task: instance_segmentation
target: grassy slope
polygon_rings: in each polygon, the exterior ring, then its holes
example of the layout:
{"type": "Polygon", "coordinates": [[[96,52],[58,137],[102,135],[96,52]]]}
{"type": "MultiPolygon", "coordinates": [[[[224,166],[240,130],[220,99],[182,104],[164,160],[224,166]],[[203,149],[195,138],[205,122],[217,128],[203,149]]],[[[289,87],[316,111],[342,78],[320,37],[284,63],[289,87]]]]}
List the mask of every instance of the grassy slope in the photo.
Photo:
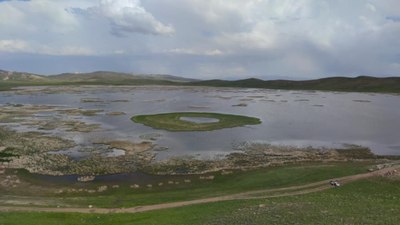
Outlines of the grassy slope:
{"type": "Polygon", "coordinates": [[[0,91],[4,91],[14,87],[27,86],[49,86],[72,85],[178,85],[183,82],[192,81],[192,80],[173,76],[153,75],[146,76],[144,75],[134,75],[122,73],[101,71],[85,74],[63,74],[51,76],[42,76],[34,74],[13,72],[13,74],[9,76],[9,80],[2,80],[2,77],[6,76],[6,73],[0,74],[0,91]]]}
{"type": "Polygon", "coordinates": [[[139,115],[132,117],[132,120],[137,123],[141,123],[148,126],[158,129],[162,129],[170,131],[207,131],[221,129],[226,128],[230,128],[239,126],[260,124],[262,122],[257,118],[237,115],[225,114],[211,113],[189,112],[179,112],[175,113],[169,113],[149,115],[139,115]],[[197,117],[214,118],[219,119],[219,122],[213,123],[196,123],[185,121],[180,120],[180,117],[197,117]]]}
{"type": "Polygon", "coordinates": [[[118,80],[107,80],[101,81],[103,80],[87,81],[72,81],[56,80],[36,81],[32,82],[24,81],[10,81],[8,82],[0,81],[0,87],[8,87],[31,86],[51,86],[74,85],[176,85],[180,84],[173,81],[163,80],[141,79],[120,79],[118,80]]]}
{"type": "MultiPolygon", "coordinates": [[[[86,207],[90,204],[99,207],[115,208],[116,207],[127,207],[152,204],[196,199],[214,196],[218,196],[260,189],[285,187],[304,184],[353,174],[364,173],[369,164],[363,163],[335,163],[326,165],[314,164],[316,165],[309,164],[293,166],[284,166],[260,169],[252,171],[238,172],[228,175],[219,175],[215,174],[215,179],[209,181],[199,180],[197,176],[193,178],[191,183],[184,183],[182,178],[175,176],[174,178],[168,177],[167,180],[179,181],[180,185],[166,185],[159,187],[154,183],[152,188],[147,188],[135,189],[129,188],[129,181],[122,185],[117,189],[111,189],[105,193],[88,194],[84,193],[78,194],[63,194],[59,195],[38,193],[26,193],[29,189],[22,192],[13,192],[3,193],[8,195],[27,196],[32,196],[50,198],[72,205],[86,207]]],[[[32,180],[29,182],[33,183],[36,181],[32,180]]],[[[29,179],[29,177],[23,178],[21,179],[29,179]]]]}
{"type": "Polygon", "coordinates": [[[365,92],[400,93],[400,77],[377,78],[373,77],[361,76],[356,78],[334,77],[311,80],[300,81],[280,80],[271,80],[267,81],[256,79],[247,79],[234,81],[214,80],[191,82],[190,85],[225,87],[236,87],[259,88],[277,89],[294,90],[321,90],[326,91],[365,92]]]}
{"type": "Polygon", "coordinates": [[[152,204],[195,199],[213,196],[217,196],[241,192],[245,191],[269,188],[285,187],[295,185],[303,184],[353,174],[361,173],[366,171],[364,164],[353,165],[347,164],[337,164],[334,166],[323,167],[301,166],[297,166],[281,167],[269,169],[264,169],[248,172],[243,172],[231,175],[217,176],[214,181],[198,182],[194,182],[190,184],[182,185],[177,188],[164,187],[160,188],[153,188],[153,190],[142,190],[137,193],[132,193],[132,189],[126,187],[116,191],[112,191],[108,195],[88,197],[87,195],[82,198],[75,198],[68,203],[78,203],[86,206],[88,203],[100,207],[123,207],[152,204]]]}
{"type": "Polygon", "coordinates": [[[193,79],[186,78],[175,76],[170,75],[150,74],[133,74],[117,72],[105,71],[95,71],[97,72],[85,73],[67,73],[51,76],[46,77],[51,80],[62,81],[85,81],[112,82],[116,80],[149,80],[170,81],[179,82],[196,81],[193,79]]]}
{"type": "Polygon", "coordinates": [[[358,181],[339,188],[305,195],[267,199],[223,202],[191,206],[174,209],[169,209],[136,214],[109,214],[111,215],[52,213],[0,213],[0,225],[38,224],[45,225],[55,224],[59,225],[68,224],[94,224],[98,225],[125,224],[162,224],[185,225],[190,224],[194,225],[199,224],[221,225],[250,224],[254,225],[261,224],[372,224],[396,224],[400,219],[400,206],[398,202],[400,198],[400,180],[394,181],[381,178],[375,178],[368,180],[358,181]],[[259,205],[264,203],[265,207],[260,208],[259,205]]]}
{"type": "Polygon", "coordinates": [[[191,81],[193,80],[183,78],[163,76],[132,76],[128,74],[115,73],[111,72],[100,72],[102,71],[85,74],[65,74],[49,77],[44,77],[40,80],[25,80],[21,79],[5,81],[0,80],[0,91],[5,90],[11,87],[22,86],[55,85],[163,85],[202,86],[225,87],[259,88],[293,90],[312,90],[333,91],[356,92],[400,93],[400,77],[392,77],[380,78],[364,76],[360,76],[355,78],[339,77],[334,77],[311,80],[298,81],[284,80],[262,80],[253,78],[233,81],[219,80],[191,81]]]}

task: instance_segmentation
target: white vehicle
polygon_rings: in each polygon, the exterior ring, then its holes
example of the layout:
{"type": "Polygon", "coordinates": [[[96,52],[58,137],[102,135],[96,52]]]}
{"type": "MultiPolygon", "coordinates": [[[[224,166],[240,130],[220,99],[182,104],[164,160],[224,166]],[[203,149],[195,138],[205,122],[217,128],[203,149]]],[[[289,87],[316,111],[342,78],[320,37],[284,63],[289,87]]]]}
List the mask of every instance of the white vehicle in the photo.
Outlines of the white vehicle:
{"type": "Polygon", "coordinates": [[[340,185],[341,184],[337,181],[330,181],[330,184],[335,187],[339,187],[340,185]]]}

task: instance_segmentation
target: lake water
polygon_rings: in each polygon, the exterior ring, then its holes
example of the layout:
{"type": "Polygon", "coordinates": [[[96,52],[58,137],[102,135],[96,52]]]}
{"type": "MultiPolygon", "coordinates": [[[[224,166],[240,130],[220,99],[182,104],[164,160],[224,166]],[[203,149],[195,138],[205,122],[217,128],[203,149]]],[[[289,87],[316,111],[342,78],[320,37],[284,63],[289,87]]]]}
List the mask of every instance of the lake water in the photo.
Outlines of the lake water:
{"type": "MultiPolygon", "coordinates": [[[[96,116],[88,117],[76,117],[87,122],[101,124],[102,130],[88,133],[68,132],[59,130],[53,131],[56,135],[75,140],[82,148],[100,140],[111,139],[138,141],[142,141],[143,136],[157,136],[155,143],[169,150],[159,151],[157,157],[160,159],[178,155],[191,155],[207,158],[219,157],[234,151],[234,146],[241,142],[250,141],[282,145],[325,147],[340,147],[347,144],[355,144],[370,147],[375,154],[389,154],[400,155],[400,96],[387,94],[345,93],[251,89],[190,87],[93,87],[83,86],[81,87],[26,87],[24,91],[12,92],[0,92],[0,107],[8,103],[21,104],[55,105],[68,108],[97,109],[105,110],[96,116]],[[144,125],[135,123],[130,120],[132,116],[140,114],[152,114],[184,111],[191,112],[210,112],[234,114],[255,117],[262,119],[262,124],[211,131],[201,132],[170,132],[151,128],[144,125]],[[125,112],[125,115],[109,116],[109,112],[125,112]],[[92,102],[82,101],[82,99],[97,99],[92,102]]],[[[76,154],[77,148],[70,150],[70,154],[76,154]]],[[[58,116],[50,114],[48,116],[58,116]]]]}

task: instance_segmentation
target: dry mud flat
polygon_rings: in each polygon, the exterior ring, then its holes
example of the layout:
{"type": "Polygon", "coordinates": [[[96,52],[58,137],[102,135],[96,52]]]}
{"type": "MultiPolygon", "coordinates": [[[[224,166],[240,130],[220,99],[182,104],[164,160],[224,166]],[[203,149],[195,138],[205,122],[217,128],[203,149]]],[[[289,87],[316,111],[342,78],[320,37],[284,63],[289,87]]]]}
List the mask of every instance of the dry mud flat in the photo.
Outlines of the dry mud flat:
{"type": "Polygon", "coordinates": [[[125,151],[125,155],[133,155],[146,152],[151,150],[156,146],[151,142],[145,142],[135,143],[127,141],[121,140],[114,140],[112,141],[106,141],[95,143],[98,144],[102,144],[107,145],[112,149],[121,149],[125,151]]]}
{"type": "Polygon", "coordinates": [[[145,171],[156,174],[193,174],[229,170],[245,170],[263,167],[273,166],[305,162],[333,162],[356,161],[366,161],[373,160],[377,158],[369,149],[359,146],[351,146],[341,149],[319,149],[310,147],[306,148],[301,148],[290,146],[278,146],[266,144],[243,142],[236,147],[237,152],[226,155],[223,159],[203,160],[192,157],[177,157],[154,163],[145,168],[145,171]]]}
{"type": "Polygon", "coordinates": [[[67,149],[76,146],[73,141],[68,140],[57,137],[47,136],[46,134],[35,132],[16,132],[0,127],[0,141],[3,153],[13,154],[5,159],[2,163],[3,167],[18,169],[16,168],[26,169],[33,173],[53,175],[78,174],[84,175],[91,174],[108,174],[132,171],[136,171],[138,167],[144,164],[148,164],[153,161],[155,154],[151,151],[153,144],[145,142],[141,143],[133,143],[122,141],[113,141],[102,144],[110,145],[113,148],[118,147],[125,150],[126,154],[122,156],[112,157],[106,157],[99,154],[93,154],[84,160],[76,161],[66,155],[60,154],[48,154],[61,150],[67,149]]]}
{"type": "Polygon", "coordinates": [[[113,140],[102,145],[110,146],[109,149],[116,148],[122,148],[125,152],[125,156],[121,157],[105,157],[101,152],[107,153],[94,143],[88,146],[84,146],[77,151],[83,151],[90,152],[90,156],[86,159],[81,161],[76,161],[65,155],[57,152],[67,150],[73,148],[77,148],[77,144],[72,140],[61,138],[63,135],[54,136],[57,133],[66,134],[71,132],[75,134],[83,133],[87,133],[101,129],[100,125],[85,122],[85,117],[95,116],[104,110],[99,110],[68,108],[59,106],[20,104],[7,104],[0,107],[0,146],[0,161],[3,167],[12,168],[22,168],[34,173],[54,175],[75,174],[100,174],[115,173],[136,170],[137,165],[144,163],[148,163],[153,159],[155,154],[149,150],[153,148],[152,143],[135,143],[113,140]]]}

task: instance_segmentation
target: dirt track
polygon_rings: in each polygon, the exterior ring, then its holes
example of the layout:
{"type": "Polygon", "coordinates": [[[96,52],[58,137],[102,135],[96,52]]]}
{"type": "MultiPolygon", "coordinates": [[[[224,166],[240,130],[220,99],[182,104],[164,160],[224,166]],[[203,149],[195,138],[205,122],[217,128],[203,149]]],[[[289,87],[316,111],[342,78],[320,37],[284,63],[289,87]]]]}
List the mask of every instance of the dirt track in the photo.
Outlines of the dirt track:
{"type": "MultiPolygon", "coordinates": [[[[321,191],[332,188],[327,179],[323,181],[317,182],[304,185],[282,188],[261,190],[245,192],[235,194],[216,197],[185,201],[158,204],[133,207],[129,208],[43,208],[8,206],[0,206],[0,212],[22,211],[37,212],[65,212],[88,213],[135,213],[155,210],[181,207],[191,205],[224,201],[233,200],[239,200],[263,198],[268,198],[288,196],[298,195],[321,191]]],[[[372,172],[337,178],[334,180],[339,180],[342,185],[350,182],[375,176],[380,176],[385,174],[394,170],[399,170],[400,166],[399,165],[372,172]]]]}

